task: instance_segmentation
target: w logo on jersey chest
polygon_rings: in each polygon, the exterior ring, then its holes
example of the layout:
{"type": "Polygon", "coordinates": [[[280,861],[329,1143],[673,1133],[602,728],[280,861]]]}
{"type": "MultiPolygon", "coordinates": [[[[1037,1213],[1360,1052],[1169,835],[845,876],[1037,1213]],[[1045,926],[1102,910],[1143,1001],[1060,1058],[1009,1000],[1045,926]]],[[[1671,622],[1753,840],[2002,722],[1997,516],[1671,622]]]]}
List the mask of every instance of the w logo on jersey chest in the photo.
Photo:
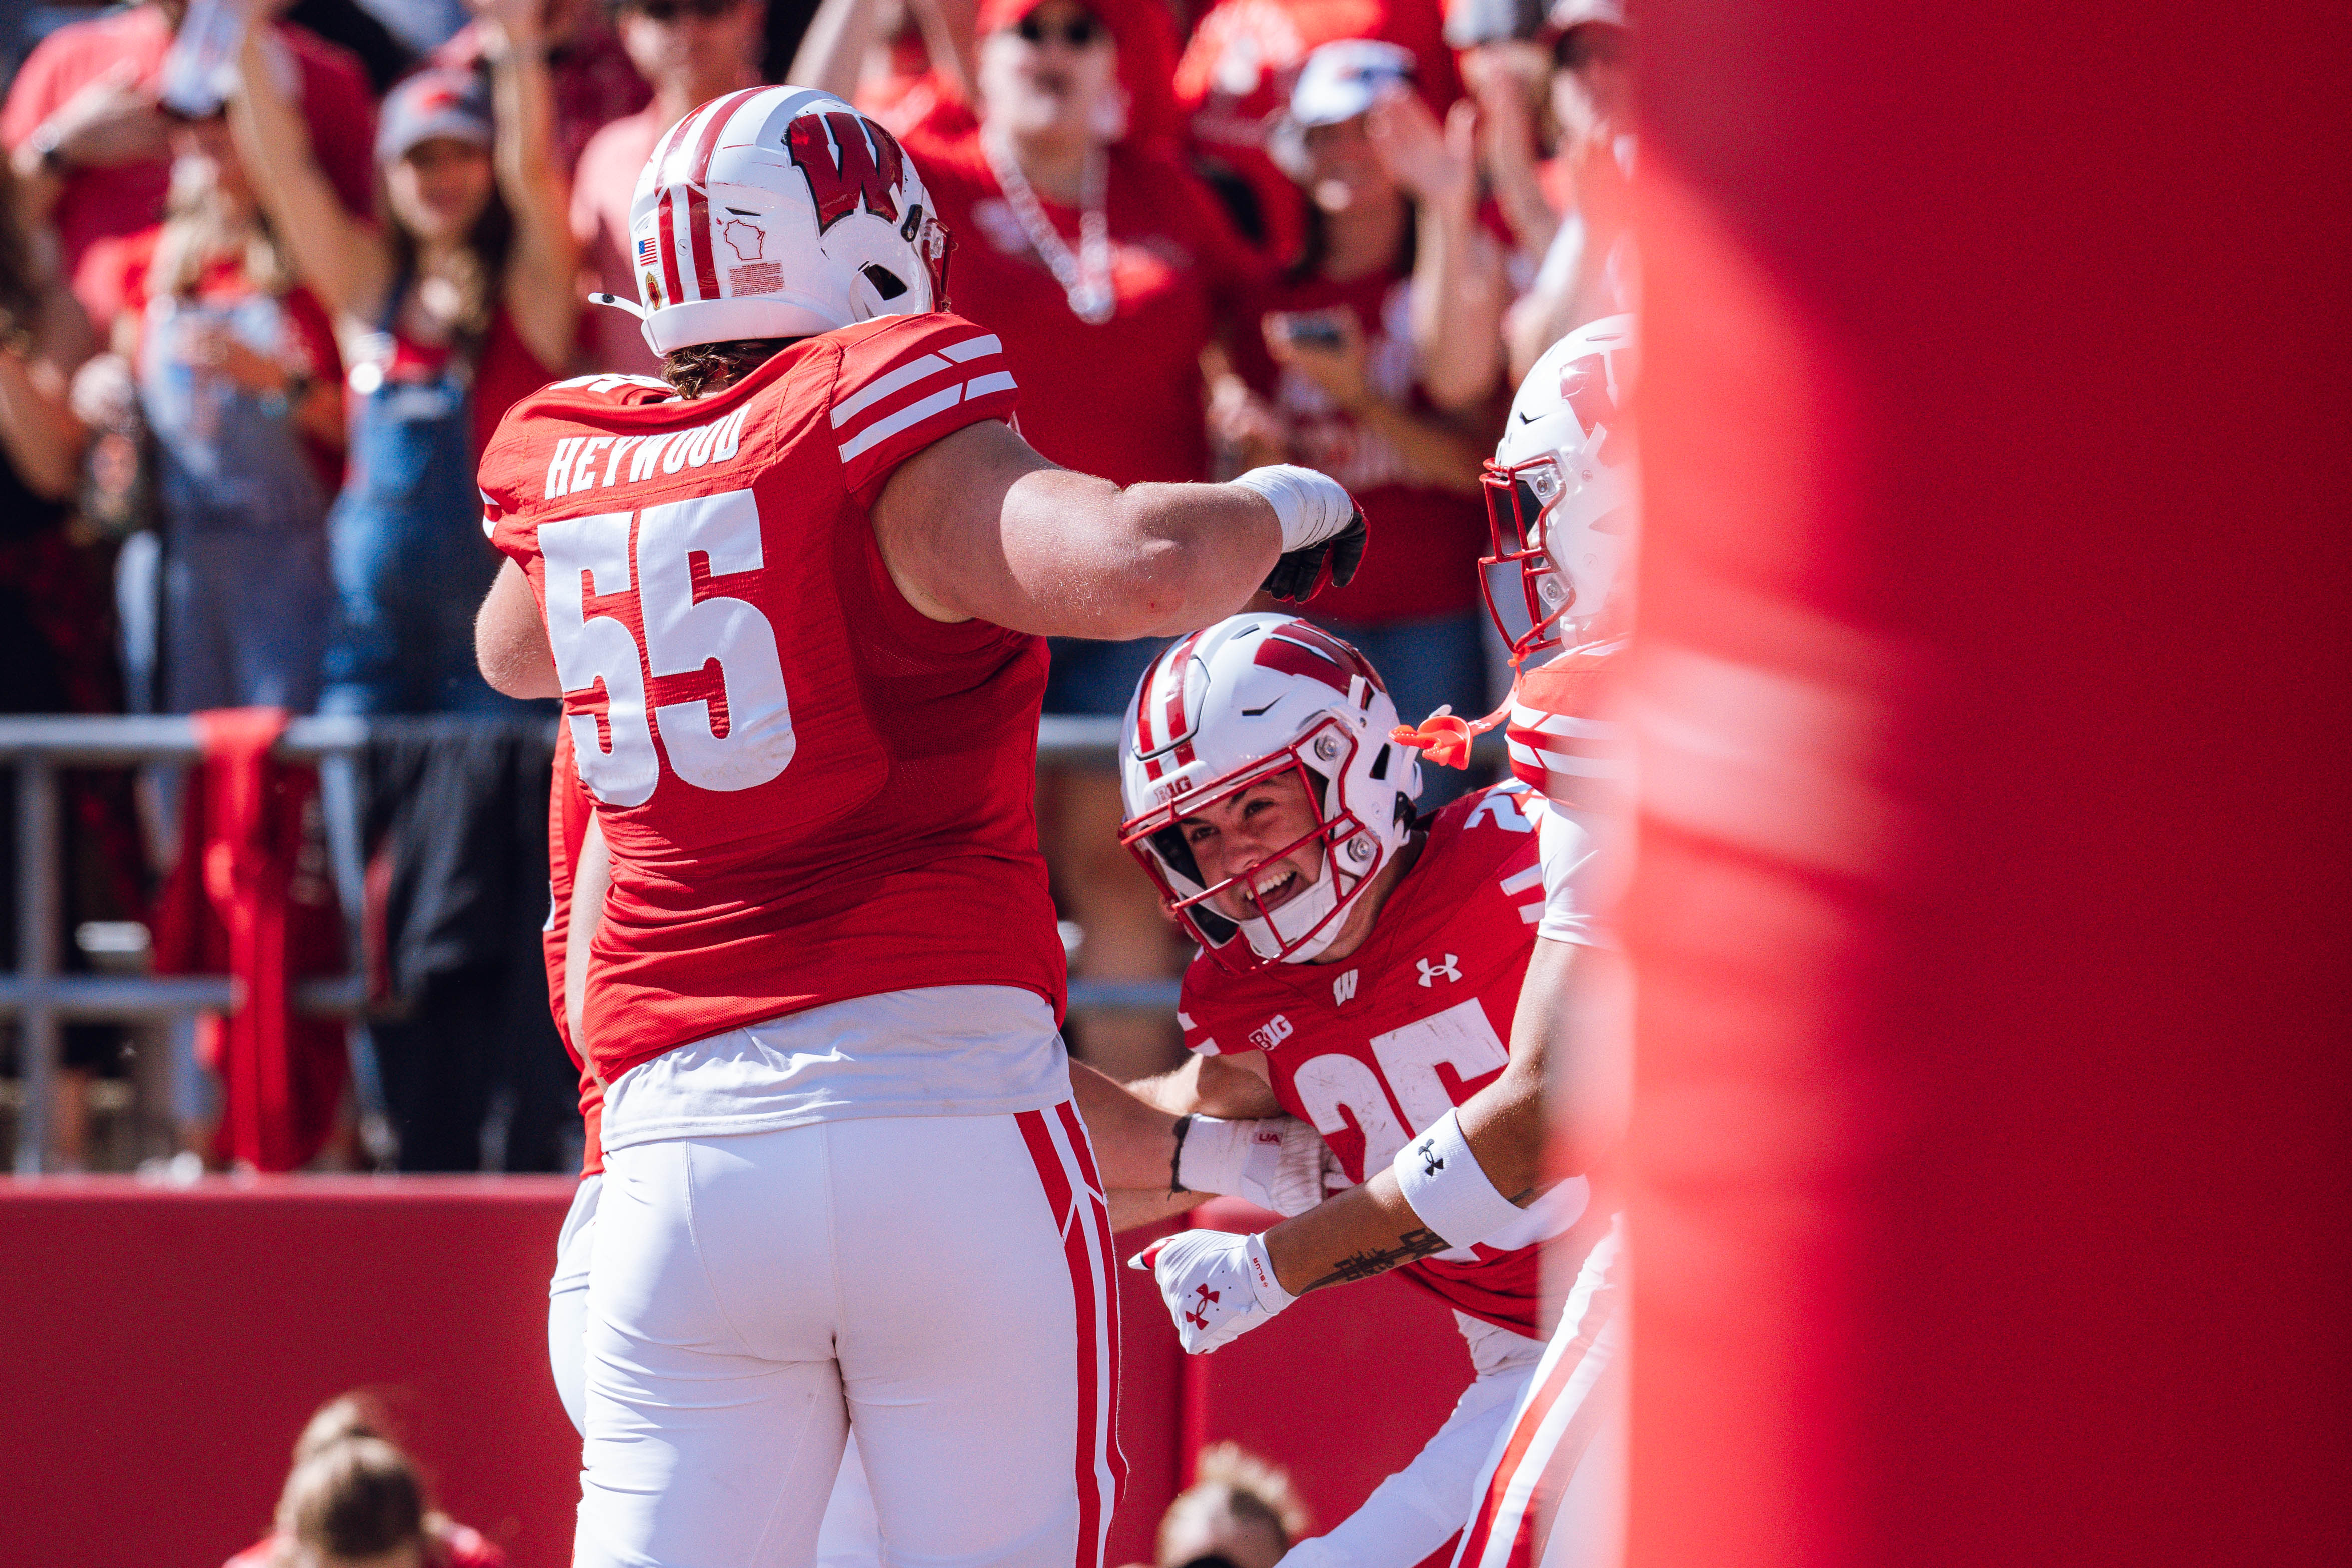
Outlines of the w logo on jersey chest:
{"type": "Polygon", "coordinates": [[[1335,978],[1332,984],[1334,1007],[1344,1007],[1355,998],[1358,992],[1360,970],[1351,968],[1335,978]]]}

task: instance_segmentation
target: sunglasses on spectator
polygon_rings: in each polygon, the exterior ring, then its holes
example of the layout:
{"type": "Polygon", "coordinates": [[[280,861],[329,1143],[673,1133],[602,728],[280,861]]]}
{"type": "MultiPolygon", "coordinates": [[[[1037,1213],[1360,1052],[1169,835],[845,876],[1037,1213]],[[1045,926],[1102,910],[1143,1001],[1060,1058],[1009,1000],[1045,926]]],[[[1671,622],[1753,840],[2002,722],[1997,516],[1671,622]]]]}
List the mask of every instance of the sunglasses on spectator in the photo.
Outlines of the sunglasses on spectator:
{"type": "Polygon", "coordinates": [[[1058,37],[1072,48],[1083,49],[1108,34],[1103,25],[1091,15],[1081,14],[1070,18],[1056,28],[1045,22],[1034,11],[1021,18],[1013,29],[1023,40],[1034,46],[1043,44],[1050,37],[1058,37]]]}
{"type": "Polygon", "coordinates": [[[737,8],[740,0],[630,0],[627,8],[658,24],[669,24],[684,14],[690,14],[703,20],[715,20],[729,15],[737,8]]]}

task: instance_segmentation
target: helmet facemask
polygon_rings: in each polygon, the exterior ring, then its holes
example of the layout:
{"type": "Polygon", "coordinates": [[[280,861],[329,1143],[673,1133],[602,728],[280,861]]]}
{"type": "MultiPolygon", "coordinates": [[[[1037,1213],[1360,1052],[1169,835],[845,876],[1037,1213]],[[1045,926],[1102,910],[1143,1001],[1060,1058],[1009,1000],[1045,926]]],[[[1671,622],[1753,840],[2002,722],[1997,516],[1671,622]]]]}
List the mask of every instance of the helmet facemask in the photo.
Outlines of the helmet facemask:
{"type": "Polygon", "coordinates": [[[1493,553],[1480,559],[1480,583],[1491,618],[1509,646],[1515,663],[1559,640],[1558,623],[1575,603],[1573,581],[1556,567],[1546,547],[1545,526],[1550,514],[1569,491],[1555,457],[1545,455],[1506,467],[1487,460],[1480,476],[1493,553]],[[1486,570],[1500,566],[1516,566],[1530,624],[1515,637],[1495,597],[1495,588],[1486,570]]]}
{"type": "Polygon", "coordinates": [[[1327,948],[1345,925],[1348,910],[1387,862],[1384,837],[1350,810],[1335,810],[1338,785],[1360,742],[1341,720],[1329,717],[1311,727],[1283,749],[1182,792],[1126,824],[1121,841],[1160,887],[1168,909],[1217,962],[1230,972],[1244,973],[1275,962],[1307,963],[1327,948]],[[1212,883],[1206,881],[1181,828],[1182,819],[1287,772],[1298,779],[1313,825],[1294,839],[1212,883]],[[1278,905],[1268,906],[1255,886],[1261,873],[1311,844],[1322,849],[1314,881],[1278,905]],[[1217,900],[1229,895],[1253,913],[1236,916],[1217,906],[1217,900]]]}

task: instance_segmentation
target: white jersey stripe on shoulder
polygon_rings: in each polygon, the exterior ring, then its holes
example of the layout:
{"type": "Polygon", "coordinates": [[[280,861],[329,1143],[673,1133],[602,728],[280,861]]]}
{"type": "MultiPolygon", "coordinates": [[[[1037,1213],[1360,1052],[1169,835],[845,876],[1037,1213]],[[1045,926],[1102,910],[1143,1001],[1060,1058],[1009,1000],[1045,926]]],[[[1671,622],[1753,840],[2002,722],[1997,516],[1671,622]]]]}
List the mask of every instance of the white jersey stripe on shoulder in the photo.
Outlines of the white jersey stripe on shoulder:
{"type": "Polygon", "coordinates": [[[1016,390],[1017,383],[1010,371],[1001,371],[974,378],[964,384],[965,401],[972,401],[995,392],[1016,390]]]}
{"type": "Polygon", "coordinates": [[[961,363],[988,354],[1002,352],[1002,340],[992,333],[961,341],[942,348],[940,351],[961,363]]]}
{"type": "Polygon", "coordinates": [[[1549,771],[1581,777],[1615,779],[1629,777],[1622,762],[1585,758],[1548,750],[1540,751],[1514,738],[1507,743],[1510,755],[1517,760],[1546,768],[1549,771]]]}
{"type": "Polygon", "coordinates": [[[1612,740],[1622,734],[1622,725],[1610,721],[1583,718],[1536,709],[1515,704],[1508,721],[1512,727],[1557,736],[1598,740],[1612,740]]]}
{"type": "Polygon", "coordinates": [[[1501,890],[1507,894],[1518,893],[1539,884],[1542,881],[1543,868],[1539,862],[1531,865],[1504,880],[1499,884],[1501,890]]]}
{"type": "Polygon", "coordinates": [[[835,406],[831,413],[831,423],[837,430],[877,402],[912,384],[953,369],[949,361],[935,354],[925,354],[867,383],[850,398],[835,406]]]}
{"type": "Polygon", "coordinates": [[[940,392],[909,405],[868,425],[852,440],[839,447],[840,460],[846,463],[882,441],[950,408],[961,400],[961,385],[950,385],[940,392]]]}

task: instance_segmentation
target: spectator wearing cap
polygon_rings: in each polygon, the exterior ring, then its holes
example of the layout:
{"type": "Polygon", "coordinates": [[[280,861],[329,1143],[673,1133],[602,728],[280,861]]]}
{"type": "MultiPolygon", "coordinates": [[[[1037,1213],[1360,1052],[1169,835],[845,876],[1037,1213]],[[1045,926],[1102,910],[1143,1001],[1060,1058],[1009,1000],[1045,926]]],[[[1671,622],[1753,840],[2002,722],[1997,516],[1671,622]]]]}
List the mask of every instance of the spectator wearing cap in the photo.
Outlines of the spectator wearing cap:
{"type": "MultiPolygon", "coordinates": [[[[650,97],[648,83],[605,21],[603,0],[538,0],[537,34],[547,68],[552,115],[551,145],[564,172],[572,176],[591,139],[603,126],[643,110],[650,97]]],[[[494,29],[482,19],[472,20],[433,52],[429,64],[440,68],[468,72],[483,69],[490,59],[494,29]]]]}
{"type": "Polygon", "coordinates": [[[1216,0],[1191,34],[1174,76],[1174,93],[1191,143],[1245,234],[1270,257],[1286,264],[1295,259],[1307,235],[1307,212],[1297,187],[1270,153],[1270,138],[1283,121],[1293,83],[1308,55],[1327,43],[1356,37],[1396,44],[1420,64],[1412,85],[1433,114],[1443,116],[1461,94],[1453,55],[1444,39],[1440,0],[1216,0]]]}
{"type": "Polygon", "coordinates": [[[1384,673],[1400,712],[1420,717],[1443,703],[1468,712],[1486,696],[1476,564],[1486,540],[1478,476],[1494,438],[1492,404],[1503,294],[1497,249],[1475,220],[1475,162],[1468,114],[1457,111],[1443,130],[1405,85],[1412,63],[1400,47],[1373,40],[1343,40],[1315,50],[1298,77],[1277,146],[1311,200],[1306,249],[1297,264],[1260,290],[1251,308],[1261,330],[1237,339],[1234,362],[1241,382],[1221,385],[1211,415],[1242,463],[1288,461],[1317,468],[1346,484],[1374,524],[1374,540],[1353,582],[1320,594],[1307,612],[1352,642],[1384,673]]]}
{"type": "MultiPolygon", "coordinates": [[[[765,6],[761,0],[619,0],[614,13],[614,32],[633,66],[653,90],[646,107],[602,127],[582,153],[571,193],[571,229],[597,288],[625,299],[640,295],[631,252],[630,204],[640,173],[663,134],[695,108],[724,93],[758,84],[758,54],[764,45],[765,6]]],[[[661,369],[635,316],[606,308],[591,313],[591,369],[656,375],[661,369]]]]}
{"type": "Polygon", "coordinates": [[[1621,0],[1559,0],[1549,14],[1554,35],[1550,95],[1562,141],[1555,187],[1562,215],[1530,287],[1506,318],[1506,338],[1514,384],[1552,343],[1592,319],[1634,309],[1639,276],[1630,227],[1630,179],[1634,155],[1633,35],[1624,19],[1621,0]]]}
{"type": "Polygon", "coordinates": [[[567,195],[550,152],[551,110],[534,0],[478,0],[493,68],[489,83],[474,75],[430,69],[405,79],[383,103],[376,150],[383,198],[379,228],[355,224],[336,204],[251,37],[240,55],[240,89],[232,118],[240,152],[299,276],[333,315],[350,368],[351,469],[329,525],[340,611],[321,707],[343,712],[512,711],[479,677],[472,653],[471,618],[499,564],[482,536],[473,476],[480,450],[508,406],[568,365],[577,320],[576,253],[566,219],[567,195]]]}
{"type": "MultiPolygon", "coordinates": [[[[167,132],[173,114],[159,101],[163,64],[188,9],[187,0],[151,1],[58,27],[35,47],[17,70],[0,111],[0,142],[7,146],[25,208],[33,225],[54,224],[62,251],[62,267],[102,336],[108,329],[109,290],[81,272],[89,250],[99,239],[139,234],[162,221],[173,160],[167,132]]],[[[295,26],[275,22],[263,32],[281,90],[299,105],[324,179],[348,212],[362,214],[371,209],[372,95],[365,71],[354,56],[295,26]]],[[[264,19],[282,9],[283,0],[257,0],[255,10],[264,19]]]]}
{"type": "MultiPolygon", "coordinates": [[[[952,140],[910,131],[908,145],[956,244],[950,277],[952,308],[997,334],[1022,391],[1022,431],[1037,450],[1057,462],[1125,484],[1210,478],[1202,352],[1237,315],[1259,267],[1205,186],[1169,153],[1156,128],[1174,125],[1166,77],[1175,53],[1166,17],[1154,0],[988,0],[980,12],[978,127],[952,140]]],[[[1147,878],[1118,845],[1118,785],[1110,770],[1054,769],[1042,783],[1041,824],[1065,914],[1084,934],[1072,966],[1085,978],[1133,980],[1173,973],[1171,931],[1147,878]]],[[[1052,713],[1118,716],[1159,644],[1096,643],[1056,640],[1045,706],[1052,713]]],[[[1097,1014],[1080,1021],[1078,1047],[1110,1071],[1162,1071],[1181,1048],[1163,1016],[1097,1014]]]]}

